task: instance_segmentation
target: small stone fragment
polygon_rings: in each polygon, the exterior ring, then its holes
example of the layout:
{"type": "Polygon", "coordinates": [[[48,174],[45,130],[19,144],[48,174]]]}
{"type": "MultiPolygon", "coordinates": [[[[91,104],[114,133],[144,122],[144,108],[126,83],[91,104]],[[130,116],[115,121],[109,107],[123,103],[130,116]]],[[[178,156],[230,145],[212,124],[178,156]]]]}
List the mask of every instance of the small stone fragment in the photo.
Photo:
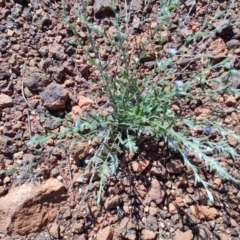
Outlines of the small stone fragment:
{"type": "Polygon", "coordinates": [[[48,70],[48,71],[51,76],[53,80],[59,83],[63,80],[65,69],[64,71],[64,67],[60,66],[52,66],[54,67],[50,67],[48,70]]]}
{"type": "Polygon", "coordinates": [[[0,96],[0,108],[12,107],[13,105],[13,101],[11,97],[5,94],[1,93],[0,96]]]}
{"type": "Polygon", "coordinates": [[[157,204],[161,203],[165,195],[165,189],[163,185],[159,183],[159,181],[155,179],[153,179],[151,183],[151,188],[148,194],[152,200],[156,202],[157,204]]]}
{"type": "Polygon", "coordinates": [[[81,220],[80,222],[76,223],[73,228],[73,233],[80,234],[84,231],[84,224],[81,220]]]}
{"type": "Polygon", "coordinates": [[[105,17],[109,17],[114,15],[114,14],[110,6],[112,5],[112,1],[110,0],[96,0],[94,3],[93,10],[94,8],[94,13],[97,18],[105,17]]]}
{"type": "Polygon", "coordinates": [[[40,72],[34,72],[24,80],[24,82],[27,86],[30,91],[33,92],[39,92],[43,91],[45,87],[51,83],[50,79],[46,77],[46,75],[40,72]]]}
{"type": "Polygon", "coordinates": [[[137,11],[135,12],[142,11],[144,1],[143,3],[143,0],[132,0],[131,5],[131,11],[137,11]]]}
{"type": "Polygon", "coordinates": [[[88,105],[92,106],[94,103],[94,101],[88,98],[83,96],[79,96],[78,100],[78,104],[80,108],[84,107],[85,106],[90,106],[88,105]]]}
{"type": "Polygon", "coordinates": [[[72,215],[70,207],[69,208],[68,206],[64,208],[64,212],[62,216],[64,219],[69,219],[73,216],[72,215]]]}
{"type": "Polygon", "coordinates": [[[218,211],[214,208],[210,208],[207,206],[201,205],[198,205],[194,206],[190,206],[191,211],[194,216],[199,219],[213,220],[218,215],[218,211]]]}
{"type": "Polygon", "coordinates": [[[10,183],[11,181],[10,177],[8,176],[7,176],[3,179],[3,183],[6,184],[10,183]]]}
{"type": "Polygon", "coordinates": [[[237,102],[235,98],[233,97],[235,96],[228,96],[228,97],[225,102],[226,106],[230,107],[234,107],[235,106],[237,102]]]}
{"type": "Polygon", "coordinates": [[[149,166],[150,162],[149,160],[141,160],[139,161],[135,161],[132,163],[132,167],[134,172],[141,173],[146,170],[147,167],[149,166]]]}
{"type": "Polygon", "coordinates": [[[105,204],[104,205],[105,209],[108,210],[113,209],[120,205],[121,201],[122,201],[121,196],[117,196],[119,195],[112,197],[108,197],[106,200],[105,204]]]}
{"type": "Polygon", "coordinates": [[[89,153],[90,147],[90,145],[84,142],[80,142],[80,141],[76,143],[74,142],[71,143],[69,149],[69,154],[77,163],[81,165],[81,161],[85,159],[89,153]]]}
{"type": "Polygon", "coordinates": [[[113,234],[112,230],[110,226],[109,226],[105,227],[106,228],[100,230],[97,235],[97,240],[112,240],[113,238],[113,234]]]}
{"type": "Polygon", "coordinates": [[[43,56],[47,56],[49,51],[48,46],[43,46],[39,48],[39,51],[43,56]]]}
{"type": "Polygon", "coordinates": [[[66,90],[60,85],[56,83],[50,83],[52,84],[48,85],[46,89],[42,92],[41,97],[41,98],[44,103],[44,107],[45,107],[49,110],[55,110],[64,109],[65,107],[66,102],[68,98],[68,91],[66,90]]]}
{"type": "Polygon", "coordinates": [[[10,77],[10,74],[8,68],[3,66],[0,66],[0,80],[4,80],[10,77]]]}
{"type": "Polygon", "coordinates": [[[63,60],[65,57],[66,56],[64,52],[65,50],[65,48],[63,46],[56,43],[52,43],[54,44],[50,45],[49,50],[50,53],[52,53],[52,57],[56,60],[63,60]]]}
{"type": "Polygon", "coordinates": [[[171,213],[175,211],[176,209],[177,211],[177,207],[176,203],[172,202],[174,203],[169,203],[169,212],[171,213]]]}
{"type": "Polygon", "coordinates": [[[60,172],[58,168],[56,167],[52,169],[50,173],[50,176],[54,178],[55,178],[60,175],[60,172]]]}
{"type": "Polygon", "coordinates": [[[181,173],[184,167],[183,163],[181,163],[183,162],[179,160],[175,160],[170,162],[169,162],[166,164],[166,168],[169,173],[181,173]]]}
{"type": "Polygon", "coordinates": [[[141,231],[141,239],[146,240],[152,240],[156,239],[156,232],[150,231],[152,230],[144,229],[141,231]]]}
{"type": "Polygon", "coordinates": [[[208,49],[211,51],[214,51],[215,53],[213,57],[210,58],[215,61],[216,63],[216,61],[220,61],[225,54],[227,54],[228,50],[226,45],[224,41],[220,38],[212,42],[211,43],[208,49]]]}
{"type": "MultiPolygon", "coordinates": [[[[33,21],[32,21],[34,25],[35,25],[42,28],[45,26],[49,25],[53,22],[52,21],[47,13],[44,12],[42,8],[41,8],[37,10],[36,10],[35,14],[33,16],[33,21]]],[[[35,2],[37,1],[32,1],[35,2]]]]}
{"type": "Polygon", "coordinates": [[[163,179],[167,179],[168,174],[165,167],[158,161],[159,162],[154,162],[154,164],[151,169],[150,172],[154,175],[163,179]]]}
{"type": "Polygon", "coordinates": [[[58,224],[54,223],[53,223],[49,230],[50,235],[54,237],[56,239],[60,238],[59,237],[59,228],[58,224]]]}
{"type": "Polygon", "coordinates": [[[229,49],[235,49],[239,47],[240,43],[240,41],[236,39],[231,39],[233,40],[228,41],[226,44],[229,49]]]}
{"type": "Polygon", "coordinates": [[[178,229],[175,234],[175,238],[173,239],[178,240],[193,240],[193,235],[192,230],[189,230],[185,232],[183,232],[178,229]]]}
{"type": "Polygon", "coordinates": [[[186,28],[183,28],[181,31],[181,35],[185,38],[189,36],[193,35],[193,31],[186,28]]]}
{"type": "Polygon", "coordinates": [[[228,135],[227,137],[229,145],[235,147],[237,146],[238,142],[237,138],[231,135],[228,135]]]}

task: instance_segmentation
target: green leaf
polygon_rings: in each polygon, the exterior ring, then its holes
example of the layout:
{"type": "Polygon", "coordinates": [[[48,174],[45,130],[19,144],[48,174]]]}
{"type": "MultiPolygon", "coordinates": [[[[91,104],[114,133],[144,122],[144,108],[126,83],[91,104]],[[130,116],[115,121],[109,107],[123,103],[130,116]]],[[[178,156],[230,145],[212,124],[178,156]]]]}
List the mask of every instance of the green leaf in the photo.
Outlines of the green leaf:
{"type": "Polygon", "coordinates": [[[135,108],[134,113],[135,111],[135,115],[138,115],[140,111],[140,104],[138,104],[135,108]]]}
{"type": "Polygon", "coordinates": [[[15,170],[15,166],[14,166],[10,167],[10,168],[6,170],[6,175],[11,175],[15,170]]]}
{"type": "Polygon", "coordinates": [[[206,33],[201,31],[197,31],[194,35],[194,38],[200,37],[206,35],[206,33]]]}
{"type": "Polygon", "coordinates": [[[193,39],[193,37],[192,36],[188,36],[185,40],[185,42],[186,44],[192,41],[193,39]]]}
{"type": "Polygon", "coordinates": [[[220,11],[216,13],[213,19],[214,19],[214,20],[219,18],[226,14],[226,13],[225,9],[224,11],[220,11]]]}

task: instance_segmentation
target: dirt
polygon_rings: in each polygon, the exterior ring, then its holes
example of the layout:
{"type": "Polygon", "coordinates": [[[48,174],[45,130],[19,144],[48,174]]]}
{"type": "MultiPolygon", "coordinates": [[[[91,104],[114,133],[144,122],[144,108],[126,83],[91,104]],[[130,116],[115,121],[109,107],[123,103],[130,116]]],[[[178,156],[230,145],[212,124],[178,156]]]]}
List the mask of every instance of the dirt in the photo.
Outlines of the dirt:
{"type": "MultiPolygon", "coordinates": [[[[54,117],[64,118],[69,115],[75,119],[97,109],[106,112],[112,110],[104,108],[108,100],[104,94],[97,70],[87,62],[83,47],[74,45],[74,36],[70,29],[58,15],[62,13],[64,4],[70,19],[76,23],[78,35],[85,45],[87,44],[86,29],[73,14],[73,8],[81,10],[81,1],[27,0],[0,0],[0,91],[0,200],[5,204],[0,214],[7,214],[12,204],[23,204],[23,208],[13,207],[7,223],[0,221],[0,239],[32,239],[36,240],[59,239],[72,239],[76,240],[93,239],[103,240],[120,239],[175,239],[196,240],[205,239],[236,240],[240,238],[240,187],[230,181],[222,180],[217,173],[201,170],[201,176],[212,184],[215,201],[210,203],[202,186],[195,185],[193,172],[183,164],[182,159],[173,151],[169,150],[163,141],[155,139],[148,140],[142,139],[139,143],[139,152],[135,155],[124,155],[116,175],[109,177],[104,187],[101,204],[96,205],[97,177],[89,188],[85,201],[80,202],[90,179],[90,174],[82,175],[86,157],[97,145],[97,138],[89,142],[78,142],[70,146],[69,150],[64,146],[57,148],[49,156],[47,150],[58,143],[56,138],[48,139],[38,154],[29,147],[28,142],[35,134],[42,134],[50,130],[57,133],[63,132],[66,126],[65,122],[55,122],[54,117]],[[38,189],[52,179],[52,186],[57,180],[64,197],[53,203],[54,191],[48,196],[48,191],[44,189],[41,201],[34,194],[26,206],[19,200],[33,182],[38,189]],[[31,233],[28,214],[40,217],[37,213],[45,215],[41,224],[34,224],[31,233]],[[15,167],[15,171],[8,175],[3,171],[15,167]],[[47,208],[55,213],[47,216],[47,208]],[[14,195],[13,190],[22,193],[14,195]],[[32,209],[31,201],[37,207],[32,209]],[[47,114],[53,118],[43,118],[47,114]]],[[[199,30],[203,23],[204,18],[212,19],[217,12],[231,8],[229,18],[233,19],[233,26],[227,26],[227,20],[223,18],[208,26],[209,30],[219,28],[218,33],[206,40],[207,44],[193,42],[184,50],[185,58],[173,56],[176,69],[170,76],[166,76],[166,81],[180,80],[190,73],[201,69],[201,64],[209,59],[216,63],[228,55],[235,70],[240,70],[239,56],[240,50],[239,1],[182,1],[178,9],[172,12],[169,21],[172,25],[170,32],[164,30],[160,33],[164,43],[160,46],[154,42],[147,45],[139,74],[149,74],[157,59],[180,47],[184,38],[199,30]],[[198,57],[201,52],[205,57],[198,57]]],[[[129,49],[132,57],[138,56],[141,50],[140,42],[146,43],[150,36],[150,29],[156,28],[156,13],[158,9],[158,1],[132,0],[128,41],[129,49]]],[[[172,108],[177,112],[181,104],[185,115],[192,114],[198,117],[218,113],[223,123],[239,134],[240,111],[238,107],[239,97],[234,95],[218,96],[216,103],[201,98],[206,105],[198,104],[172,103],[172,108]]],[[[108,34],[115,34],[111,22],[113,15],[112,9],[107,6],[109,1],[92,0],[86,11],[90,20],[107,29],[108,34]]],[[[117,51],[101,39],[95,39],[100,45],[99,53],[112,71],[117,70],[117,51]]],[[[240,157],[233,161],[229,155],[223,153],[220,162],[236,178],[240,179],[240,157]]],[[[207,77],[221,76],[226,79],[226,68],[209,71],[207,77]]],[[[239,76],[231,75],[227,80],[236,88],[240,87],[239,76]]],[[[199,136],[208,130],[200,126],[190,133],[199,136]]],[[[238,147],[239,143],[230,135],[226,138],[231,146],[238,147]]],[[[117,3],[119,14],[124,16],[124,0],[117,3]]],[[[73,138],[67,135],[66,141],[73,138]]]]}

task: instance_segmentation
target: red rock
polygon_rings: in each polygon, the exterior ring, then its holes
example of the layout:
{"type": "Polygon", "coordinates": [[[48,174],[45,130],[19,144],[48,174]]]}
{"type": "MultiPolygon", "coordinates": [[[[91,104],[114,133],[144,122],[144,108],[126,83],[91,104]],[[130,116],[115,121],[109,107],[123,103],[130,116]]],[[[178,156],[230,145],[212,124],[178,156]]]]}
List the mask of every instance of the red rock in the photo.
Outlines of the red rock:
{"type": "Polygon", "coordinates": [[[52,43],[54,44],[50,45],[49,50],[50,53],[52,53],[52,57],[57,60],[63,60],[66,56],[64,52],[65,50],[65,48],[61,45],[57,43],[52,43]]]}
{"type": "Polygon", "coordinates": [[[218,215],[218,211],[214,208],[209,208],[208,206],[200,205],[192,206],[194,205],[190,206],[191,211],[194,216],[198,219],[202,219],[211,220],[216,219],[214,218],[218,215]]]}
{"type": "Polygon", "coordinates": [[[4,184],[10,183],[11,181],[10,177],[8,176],[6,176],[3,181],[4,184]]]}
{"type": "Polygon", "coordinates": [[[49,110],[55,110],[64,109],[65,107],[66,102],[68,98],[68,91],[58,84],[53,82],[54,83],[52,83],[46,87],[46,88],[41,94],[41,98],[44,103],[44,107],[45,107],[49,110]]]}
{"type": "Polygon", "coordinates": [[[117,195],[117,196],[107,198],[105,203],[104,206],[106,210],[108,210],[116,208],[120,204],[122,199],[121,200],[121,196],[117,195]]]}
{"type": "Polygon", "coordinates": [[[90,106],[94,104],[94,101],[84,96],[79,96],[78,103],[78,104],[81,109],[83,106],[89,106],[90,104],[90,106]]]}
{"type": "Polygon", "coordinates": [[[149,166],[150,162],[149,160],[141,160],[139,161],[135,161],[132,163],[132,167],[134,172],[141,173],[149,166]]]}
{"type": "Polygon", "coordinates": [[[177,205],[174,203],[169,203],[169,212],[171,213],[175,211],[176,209],[177,211],[177,205]]]}
{"type": "Polygon", "coordinates": [[[223,56],[227,54],[228,50],[227,51],[227,47],[224,41],[220,38],[212,42],[211,43],[208,49],[210,51],[214,51],[215,53],[211,59],[215,61],[219,61],[223,56]]]}
{"type": "Polygon", "coordinates": [[[183,163],[181,162],[183,161],[177,160],[173,160],[175,161],[168,162],[166,165],[166,170],[170,173],[181,173],[184,167],[183,163]]]}
{"type": "Polygon", "coordinates": [[[53,223],[50,228],[49,231],[50,235],[54,237],[54,239],[58,239],[59,237],[59,228],[58,224],[54,223],[53,223]]]}
{"type": "Polygon", "coordinates": [[[12,107],[13,106],[13,102],[11,97],[5,94],[1,93],[0,96],[0,108],[12,107]]]}
{"type": "Polygon", "coordinates": [[[85,159],[89,153],[90,147],[90,145],[84,142],[76,142],[78,143],[72,142],[69,148],[69,154],[73,159],[74,157],[74,160],[78,162],[79,161],[81,161],[85,159]]]}
{"type": "Polygon", "coordinates": [[[159,183],[159,181],[155,179],[153,179],[151,183],[151,188],[148,194],[150,198],[158,204],[162,202],[165,195],[165,189],[163,185],[159,183]]]}
{"type": "Polygon", "coordinates": [[[221,233],[220,236],[220,240],[229,240],[232,238],[228,237],[230,236],[224,233],[221,233]]]}
{"type": "Polygon", "coordinates": [[[233,137],[235,136],[229,135],[227,137],[229,145],[234,146],[232,147],[236,147],[238,143],[238,142],[237,138],[233,137]]]}
{"type": "Polygon", "coordinates": [[[80,234],[84,231],[84,222],[80,221],[80,222],[74,224],[73,228],[72,232],[73,230],[73,233],[80,234]]]}
{"type": "Polygon", "coordinates": [[[73,106],[72,109],[72,113],[75,115],[80,115],[81,111],[81,108],[78,106],[73,106]]]}
{"type": "Polygon", "coordinates": [[[141,239],[146,240],[152,240],[156,239],[156,233],[152,231],[147,229],[143,229],[141,232],[141,239]]]}
{"type": "Polygon", "coordinates": [[[200,117],[204,117],[208,116],[213,112],[209,109],[205,108],[199,108],[201,107],[195,109],[195,115],[200,117]]]}
{"type": "Polygon", "coordinates": [[[232,227],[238,227],[239,226],[235,219],[231,218],[230,221],[232,227]]]}
{"type": "Polygon", "coordinates": [[[183,232],[178,229],[175,234],[175,238],[173,239],[178,240],[192,240],[193,238],[193,234],[191,230],[189,230],[185,232],[183,232]]]}
{"type": "Polygon", "coordinates": [[[8,194],[0,199],[0,230],[6,232],[10,235],[16,235],[14,234],[25,236],[31,233],[40,232],[48,223],[53,221],[56,217],[58,213],[58,203],[66,199],[65,190],[62,184],[56,179],[49,178],[46,182],[39,186],[32,183],[24,184],[17,187],[11,188],[8,194]]]}
{"type": "Polygon", "coordinates": [[[97,235],[97,240],[112,240],[113,238],[113,234],[112,230],[110,226],[109,226],[105,227],[106,228],[100,230],[97,235]]]}

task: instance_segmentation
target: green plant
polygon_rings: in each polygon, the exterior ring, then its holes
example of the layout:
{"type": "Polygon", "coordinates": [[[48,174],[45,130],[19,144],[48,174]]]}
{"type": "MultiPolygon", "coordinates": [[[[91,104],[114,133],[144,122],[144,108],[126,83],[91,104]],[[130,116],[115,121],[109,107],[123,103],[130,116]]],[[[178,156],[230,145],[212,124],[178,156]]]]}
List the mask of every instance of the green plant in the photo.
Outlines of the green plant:
{"type": "MultiPolygon", "coordinates": [[[[139,44],[140,52],[138,57],[134,57],[129,54],[128,37],[128,23],[130,14],[125,3],[126,12],[125,17],[125,27],[121,26],[122,19],[113,5],[112,7],[115,17],[112,23],[115,28],[115,34],[111,37],[105,29],[88,21],[87,12],[87,3],[83,3],[83,9],[81,13],[76,11],[75,14],[87,28],[88,46],[83,46],[87,56],[87,61],[98,70],[101,84],[108,99],[110,109],[107,114],[96,111],[74,122],[70,117],[69,124],[62,133],[50,133],[46,136],[36,135],[30,140],[30,144],[43,143],[51,137],[63,138],[68,134],[73,134],[76,142],[82,139],[90,140],[97,136],[99,140],[99,144],[94,153],[87,161],[86,170],[92,173],[90,185],[95,174],[100,177],[97,198],[97,203],[100,203],[104,183],[108,177],[116,173],[121,157],[127,152],[135,154],[138,150],[137,140],[141,138],[153,138],[162,139],[168,144],[169,148],[181,154],[185,165],[193,171],[195,177],[195,181],[201,183],[205,189],[210,200],[214,200],[213,196],[209,189],[209,183],[200,177],[198,167],[188,159],[189,152],[193,152],[195,158],[202,160],[210,171],[217,171],[221,177],[239,183],[240,181],[231,176],[220,164],[218,158],[223,153],[229,153],[233,159],[239,156],[235,148],[229,146],[225,136],[232,135],[239,141],[240,137],[230,130],[225,128],[219,120],[218,116],[208,116],[201,118],[196,118],[194,112],[184,113],[184,108],[197,103],[199,100],[216,101],[218,96],[225,94],[240,94],[239,90],[232,88],[230,83],[222,80],[221,76],[213,77],[207,77],[207,72],[229,67],[229,59],[225,56],[222,61],[216,63],[209,61],[198,70],[187,72],[188,63],[181,71],[184,80],[166,80],[178,70],[177,63],[172,59],[176,54],[182,62],[185,58],[184,49],[191,43],[196,43],[197,47],[201,42],[206,44],[219,29],[210,31],[206,28],[214,20],[223,16],[226,12],[220,12],[210,21],[206,19],[200,30],[190,36],[186,37],[179,49],[169,48],[168,53],[155,59],[155,67],[146,75],[140,73],[144,59],[149,56],[148,50],[150,45],[159,45],[160,50],[168,40],[161,37],[161,31],[171,27],[168,21],[171,10],[178,6],[178,0],[163,0],[158,3],[164,7],[159,13],[156,29],[151,30],[151,39],[139,44]],[[94,41],[94,37],[104,38],[106,42],[116,49],[118,56],[115,70],[109,69],[99,55],[99,45],[94,41]],[[203,133],[199,136],[189,133],[198,125],[203,126],[203,133]],[[223,140],[211,139],[209,135],[213,131],[223,140]],[[173,109],[173,103],[178,105],[178,111],[173,109]]],[[[69,19],[65,11],[61,19],[72,29],[78,44],[82,44],[78,37],[74,24],[69,19]]],[[[190,62],[206,58],[201,49],[196,55],[191,55],[190,62]]],[[[240,75],[238,71],[230,67],[227,75],[235,74],[240,75]]]]}

